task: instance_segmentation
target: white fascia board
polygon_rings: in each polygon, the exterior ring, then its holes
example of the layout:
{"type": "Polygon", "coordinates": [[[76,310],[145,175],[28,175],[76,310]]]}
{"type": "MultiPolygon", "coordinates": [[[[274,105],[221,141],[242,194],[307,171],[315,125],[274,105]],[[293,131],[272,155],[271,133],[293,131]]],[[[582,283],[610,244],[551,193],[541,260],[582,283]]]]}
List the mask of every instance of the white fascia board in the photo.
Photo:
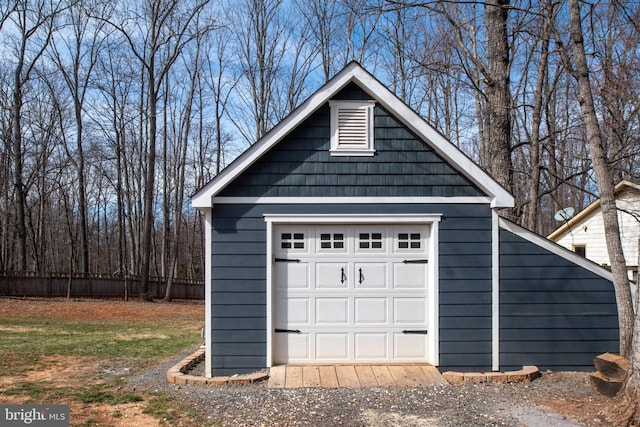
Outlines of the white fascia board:
{"type": "Polygon", "coordinates": [[[499,184],[456,147],[433,128],[422,118],[356,62],[352,62],[258,141],[241,155],[217,176],[192,196],[192,204],[197,210],[211,206],[211,199],[237,176],[245,170],[302,122],[350,82],[355,81],[366,92],[387,109],[424,140],[429,142],[432,148],[459,171],[491,197],[491,208],[514,207],[514,198],[499,184]]]}
{"type": "Polygon", "coordinates": [[[613,281],[613,276],[611,271],[565,248],[546,238],[536,234],[516,224],[502,218],[500,218],[500,227],[517,235],[522,238],[531,242],[588,270],[608,280],[613,281]]]}
{"type": "Polygon", "coordinates": [[[492,197],[492,207],[499,208],[514,207],[514,197],[484,171],[474,162],[431,126],[420,116],[397,97],[376,79],[360,68],[358,75],[360,81],[364,84],[363,90],[368,92],[408,127],[424,139],[430,142],[432,148],[475,184],[492,197]]]}
{"type": "Polygon", "coordinates": [[[488,204],[493,201],[488,197],[213,197],[213,204],[488,204]]]}
{"type": "Polygon", "coordinates": [[[198,209],[210,207],[212,202],[211,198],[220,191],[236,177],[250,166],[308,117],[325,103],[343,87],[347,85],[354,77],[354,70],[361,68],[358,64],[352,63],[309,98],[247,150],[243,153],[211,181],[192,196],[192,206],[198,209]]]}

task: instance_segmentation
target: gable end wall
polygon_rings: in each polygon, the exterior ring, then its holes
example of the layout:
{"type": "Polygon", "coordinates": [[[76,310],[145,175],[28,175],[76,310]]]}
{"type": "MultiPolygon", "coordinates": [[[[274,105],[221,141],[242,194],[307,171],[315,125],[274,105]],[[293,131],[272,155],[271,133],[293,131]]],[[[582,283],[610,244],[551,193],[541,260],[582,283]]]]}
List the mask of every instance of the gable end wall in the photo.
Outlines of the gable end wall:
{"type": "MultiPolygon", "coordinates": [[[[258,160],[217,195],[224,197],[387,197],[394,196],[437,197],[481,197],[486,196],[479,188],[447,162],[384,108],[378,104],[374,110],[375,156],[332,156],[330,152],[330,107],[325,104],[258,160]]],[[[336,95],[335,99],[371,99],[368,95],[353,83],[336,95]]]]}

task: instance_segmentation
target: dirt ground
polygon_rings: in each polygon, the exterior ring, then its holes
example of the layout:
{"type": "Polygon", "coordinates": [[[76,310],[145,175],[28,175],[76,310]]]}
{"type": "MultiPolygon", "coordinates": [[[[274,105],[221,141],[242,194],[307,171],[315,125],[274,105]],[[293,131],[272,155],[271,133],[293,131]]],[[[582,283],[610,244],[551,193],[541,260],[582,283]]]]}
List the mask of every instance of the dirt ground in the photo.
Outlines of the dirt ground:
{"type": "MultiPolygon", "coordinates": [[[[134,322],[142,316],[147,319],[165,319],[170,316],[194,316],[194,311],[204,313],[202,302],[142,303],[137,301],[91,300],[81,300],[73,301],[50,299],[28,299],[0,298],[0,318],[5,317],[31,315],[35,316],[46,315],[78,320],[95,319],[110,319],[134,322]]],[[[71,387],[90,384],[98,386],[105,376],[98,362],[83,357],[52,355],[42,358],[40,367],[36,370],[27,370],[19,374],[0,377],[0,390],[12,384],[22,381],[45,381],[53,387],[71,387]]],[[[87,420],[94,420],[100,425],[127,426],[133,425],[142,427],[159,425],[159,420],[143,412],[146,402],[142,401],[118,405],[96,404],[85,405],[78,403],[71,404],[72,425],[85,424],[87,420]]],[[[610,400],[592,393],[587,395],[580,395],[565,399],[535,397],[533,402],[567,418],[580,421],[586,425],[604,425],[600,413],[609,404],[610,400]]],[[[0,403],[23,403],[25,397],[5,396],[0,394],[0,403]]],[[[179,421],[170,425],[186,425],[179,421]]],[[[557,379],[561,382],[562,376],[558,374],[557,379]]],[[[0,338],[2,333],[2,326],[0,322],[0,338]]],[[[145,396],[145,401],[151,396],[145,396]]]]}
{"type": "MultiPolygon", "coordinates": [[[[49,317],[80,321],[87,320],[97,320],[134,322],[142,317],[149,322],[160,319],[190,317],[203,322],[204,310],[202,301],[187,301],[143,303],[137,300],[122,301],[114,300],[96,300],[86,299],[68,300],[60,298],[0,298],[0,319],[15,316],[49,317]]],[[[21,382],[40,383],[48,384],[51,389],[73,389],[90,385],[98,387],[106,381],[112,380],[113,375],[126,375],[126,372],[106,372],[100,360],[83,357],[60,355],[40,356],[37,369],[31,370],[27,367],[16,367],[16,375],[0,376],[0,392],[10,386],[21,382]]],[[[153,396],[144,396],[144,401],[113,405],[92,403],[90,404],[70,403],[71,425],[103,425],[127,427],[131,426],[148,427],[160,425],[159,420],[144,412],[148,399],[153,396]]],[[[0,402],[11,404],[25,403],[26,398],[22,396],[8,396],[0,394],[0,402]]],[[[4,325],[0,321],[0,342],[4,325]]]]}

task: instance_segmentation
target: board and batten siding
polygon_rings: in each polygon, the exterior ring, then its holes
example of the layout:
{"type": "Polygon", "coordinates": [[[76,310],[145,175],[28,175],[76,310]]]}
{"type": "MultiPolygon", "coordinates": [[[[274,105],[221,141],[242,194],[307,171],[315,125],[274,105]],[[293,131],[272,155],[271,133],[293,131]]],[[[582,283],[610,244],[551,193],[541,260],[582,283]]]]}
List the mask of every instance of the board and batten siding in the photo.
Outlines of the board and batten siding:
{"type": "Polygon", "coordinates": [[[524,365],[537,365],[540,369],[565,370],[593,370],[593,357],[602,353],[619,351],[617,310],[614,291],[611,281],[571,261],[505,229],[500,229],[500,366],[502,370],[518,370],[524,365]]]}
{"type": "Polygon", "coordinates": [[[486,204],[214,204],[212,247],[212,346],[212,376],[253,372],[266,367],[267,336],[266,325],[267,302],[266,297],[266,254],[267,250],[265,214],[361,214],[443,214],[439,227],[439,312],[440,366],[445,369],[470,369],[487,370],[491,368],[491,208],[486,204]]]}

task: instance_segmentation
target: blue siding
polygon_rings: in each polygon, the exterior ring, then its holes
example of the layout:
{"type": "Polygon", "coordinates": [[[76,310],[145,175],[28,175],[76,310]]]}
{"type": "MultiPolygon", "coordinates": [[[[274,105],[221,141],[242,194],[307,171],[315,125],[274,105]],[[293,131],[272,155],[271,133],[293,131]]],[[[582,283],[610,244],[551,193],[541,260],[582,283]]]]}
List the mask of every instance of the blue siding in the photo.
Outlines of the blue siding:
{"type": "MultiPolygon", "coordinates": [[[[330,110],[327,104],[322,107],[220,192],[219,196],[268,197],[339,197],[440,196],[452,197],[465,196],[484,196],[483,192],[479,189],[382,107],[376,105],[374,123],[376,155],[372,157],[330,156],[330,110]]],[[[368,99],[367,95],[360,89],[351,85],[335,97],[339,99],[368,99]]]]}
{"type": "Polygon", "coordinates": [[[213,252],[212,311],[212,355],[213,375],[224,375],[262,370],[266,365],[266,225],[263,214],[429,214],[442,213],[443,218],[439,225],[440,242],[439,246],[440,280],[439,284],[441,367],[445,369],[491,369],[491,257],[487,255],[491,248],[491,211],[488,205],[430,205],[408,204],[387,205],[369,204],[345,205],[247,205],[219,204],[214,206],[212,248],[213,252]],[[468,239],[464,242],[457,236],[460,232],[468,234],[468,239]]]}
{"type": "Polygon", "coordinates": [[[593,357],[605,352],[618,352],[618,321],[614,290],[611,282],[506,230],[500,229],[500,369],[519,369],[524,365],[535,365],[542,369],[565,370],[593,370],[593,357]]]}

